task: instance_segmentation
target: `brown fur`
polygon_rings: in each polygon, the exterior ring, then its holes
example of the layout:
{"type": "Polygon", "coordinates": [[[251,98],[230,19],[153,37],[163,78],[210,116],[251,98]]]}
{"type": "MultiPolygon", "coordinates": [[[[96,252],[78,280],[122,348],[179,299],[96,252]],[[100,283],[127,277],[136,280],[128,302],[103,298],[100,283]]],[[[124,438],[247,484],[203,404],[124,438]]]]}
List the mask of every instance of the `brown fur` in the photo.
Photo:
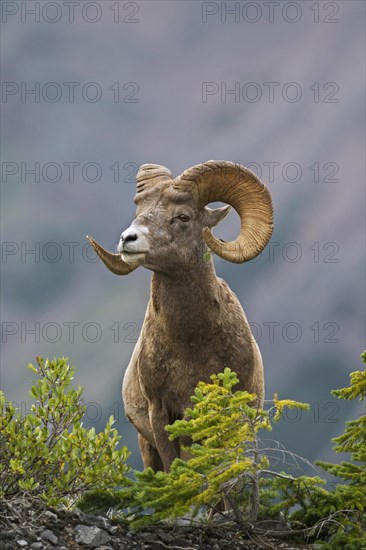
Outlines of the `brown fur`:
{"type": "Polygon", "coordinates": [[[137,214],[133,224],[136,228],[148,228],[149,251],[139,263],[153,271],[150,299],[139,339],[126,372],[123,384],[123,397],[126,414],[139,433],[139,444],[145,467],[168,470],[174,458],[180,456],[179,442],[169,441],[165,426],[184,416],[184,409],[191,405],[190,399],[198,382],[209,381],[211,374],[220,372],[229,367],[236,372],[240,381],[238,388],[256,393],[259,399],[263,399],[264,391],[263,367],[259,349],[251,333],[247,319],[237,298],[224,281],[216,276],[212,259],[205,261],[203,257],[207,248],[202,238],[202,227],[213,227],[226,215],[227,209],[198,208],[190,195],[169,190],[153,191],[138,202],[137,214]],[[191,216],[187,224],[176,217],[181,213],[191,216]]]}

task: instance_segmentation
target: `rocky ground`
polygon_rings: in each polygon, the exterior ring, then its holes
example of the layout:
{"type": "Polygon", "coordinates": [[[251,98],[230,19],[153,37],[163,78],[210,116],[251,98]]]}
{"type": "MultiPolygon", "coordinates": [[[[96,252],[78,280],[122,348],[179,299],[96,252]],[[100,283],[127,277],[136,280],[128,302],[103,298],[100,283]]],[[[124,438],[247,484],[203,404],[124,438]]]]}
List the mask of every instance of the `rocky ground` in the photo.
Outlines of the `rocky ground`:
{"type": "Polygon", "coordinates": [[[14,517],[14,521],[7,521],[6,528],[2,528],[0,534],[0,546],[2,550],[19,550],[20,548],[38,550],[94,549],[99,550],[132,550],[136,549],[157,550],[169,549],[174,550],[238,550],[242,549],[247,550],[269,549],[274,550],[290,550],[309,549],[314,547],[287,542],[269,536],[257,535],[253,536],[240,530],[234,522],[222,520],[209,525],[203,524],[192,526],[182,521],[173,525],[165,524],[147,528],[137,532],[129,530],[126,526],[118,524],[112,524],[110,520],[102,516],[87,515],[79,511],[69,512],[48,510],[39,514],[35,514],[32,520],[28,522],[26,527],[21,525],[18,518],[14,517]]]}

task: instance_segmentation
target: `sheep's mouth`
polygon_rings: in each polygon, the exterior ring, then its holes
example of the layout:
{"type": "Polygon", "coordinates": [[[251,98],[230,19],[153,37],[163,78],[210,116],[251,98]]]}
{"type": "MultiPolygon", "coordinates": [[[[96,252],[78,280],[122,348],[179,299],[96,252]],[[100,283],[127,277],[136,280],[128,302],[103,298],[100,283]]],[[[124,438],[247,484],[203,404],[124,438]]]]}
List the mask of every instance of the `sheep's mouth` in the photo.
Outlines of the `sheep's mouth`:
{"type": "Polygon", "coordinates": [[[123,250],[121,253],[122,260],[127,263],[134,263],[139,262],[139,261],[144,259],[147,253],[147,251],[133,251],[123,250]]]}
{"type": "Polygon", "coordinates": [[[145,250],[135,249],[128,250],[130,249],[123,249],[121,252],[121,254],[124,254],[132,256],[135,255],[145,254],[149,251],[145,250]]]}

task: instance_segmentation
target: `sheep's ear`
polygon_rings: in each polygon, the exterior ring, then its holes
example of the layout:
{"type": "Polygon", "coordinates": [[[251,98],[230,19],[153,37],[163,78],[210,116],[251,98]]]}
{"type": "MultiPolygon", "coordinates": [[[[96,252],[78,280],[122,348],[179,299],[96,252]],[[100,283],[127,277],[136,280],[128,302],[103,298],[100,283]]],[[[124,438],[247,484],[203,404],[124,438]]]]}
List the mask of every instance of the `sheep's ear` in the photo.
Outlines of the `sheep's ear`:
{"type": "Polygon", "coordinates": [[[231,205],[226,205],[226,206],[214,209],[210,209],[209,207],[205,206],[204,220],[205,226],[211,228],[215,226],[224,219],[231,209],[231,205]]]}

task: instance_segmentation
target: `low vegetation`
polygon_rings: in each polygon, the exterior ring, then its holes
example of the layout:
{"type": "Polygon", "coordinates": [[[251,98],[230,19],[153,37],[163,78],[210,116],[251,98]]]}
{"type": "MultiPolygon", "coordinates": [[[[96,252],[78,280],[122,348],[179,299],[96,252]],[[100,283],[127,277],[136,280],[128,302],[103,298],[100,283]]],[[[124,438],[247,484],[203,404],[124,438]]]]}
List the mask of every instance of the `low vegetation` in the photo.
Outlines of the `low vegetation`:
{"type": "MultiPolygon", "coordinates": [[[[211,377],[211,383],[199,383],[192,398],[192,407],[186,411],[186,417],[167,427],[170,439],[189,438],[192,443],[187,460],[174,459],[169,473],[155,472],[150,468],[131,477],[126,461],[129,453],[126,447],[117,448],[119,437],[110,418],[103,432],[83,428],[82,421],[85,410],[82,401],[82,390],[72,387],[73,370],[65,358],[50,361],[37,358],[37,366],[29,365],[38,379],[29,392],[35,400],[29,415],[23,415],[0,393],[0,520],[5,527],[7,514],[16,504],[19,515],[22,507],[72,507],[76,505],[85,511],[108,511],[110,518],[130,524],[135,530],[155,523],[184,517],[193,521],[213,522],[218,515],[229,517],[248,532],[317,543],[317,548],[324,550],[356,550],[366,547],[366,415],[347,421],[344,433],[333,440],[335,453],[348,453],[349,459],[338,463],[316,462],[317,469],[338,477],[333,491],[326,490],[324,480],[319,476],[304,475],[297,477],[286,471],[277,471],[272,464],[276,452],[289,453],[278,447],[271,448],[263,435],[280,419],[285,407],[307,409],[308,405],[275,397],[268,407],[256,407],[255,395],[244,391],[234,391],[239,378],[229,369],[211,377]]],[[[366,394],[366,370],[351,372],[349,387],[331,391],[340,399],[363,400],[366,394]]],[[[361,358],[366,364],[366,352],[361,358]]]]}
{"type": "Polygon", "coordinates": [[[126,481],[125,475],[129,469],[125,462],[129,454],[126,447],[116,450],[120,437],[113,427],[114,420],[111,416],[103,432],[96,434],[94,428],[86,430],[81,423],[86,410],[82,400],[82,390],[72,387],[73,371],[65,358],[50,361],[37,356],[37,365],[27,365],[39,379],[31,388],[30,395],[36,401],[31,407],[30,414],[25,415],[15,409],[12,403],[6,399],[4,393],[0,391],[0,497],[2,506],[22,503],[24,499],[36,507],[43,506],[61,506],[71,507],[80,496],[90,489],[103,489],[123,485],[126,481]]]}

